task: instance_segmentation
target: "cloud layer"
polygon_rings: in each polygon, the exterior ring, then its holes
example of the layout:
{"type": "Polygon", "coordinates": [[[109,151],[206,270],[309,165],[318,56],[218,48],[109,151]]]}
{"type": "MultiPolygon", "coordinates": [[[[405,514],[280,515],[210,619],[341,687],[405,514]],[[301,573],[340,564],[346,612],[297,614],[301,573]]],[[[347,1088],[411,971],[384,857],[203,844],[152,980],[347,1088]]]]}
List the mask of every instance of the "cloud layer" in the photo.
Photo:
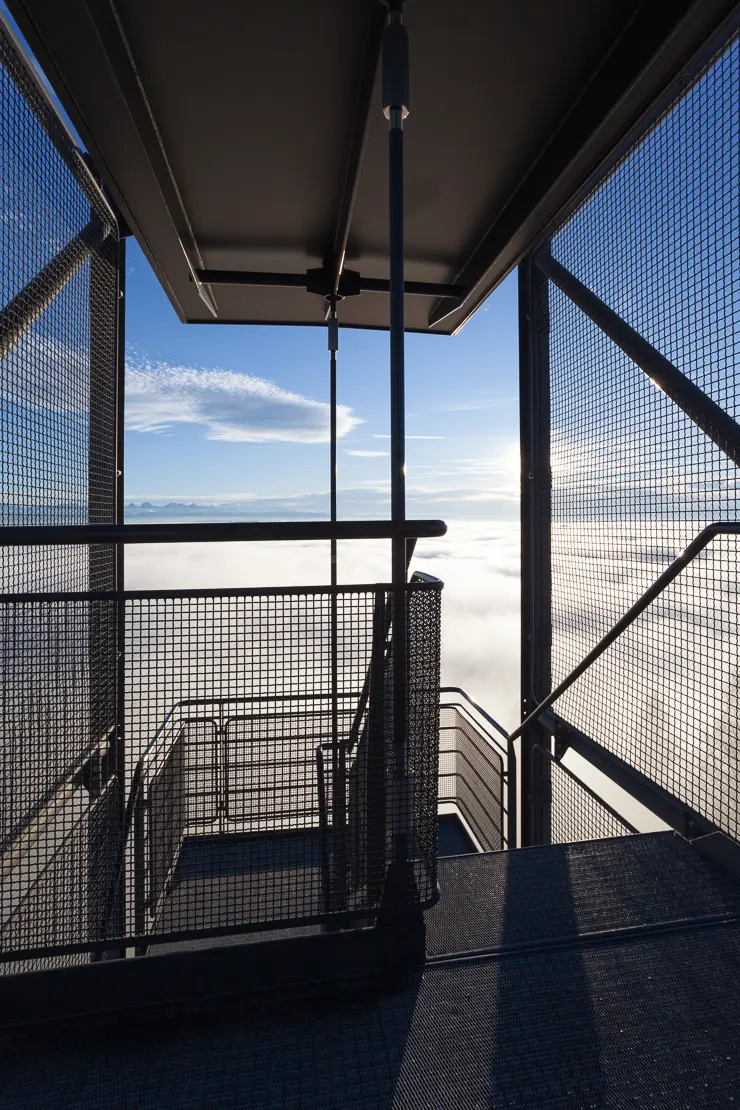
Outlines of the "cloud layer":
{"type": "MultiPolygon", "coordinates": [[[[437,576],[444,581],[442,631],[442,684],[463,686],[508,728],[519,722],[519,539],[518,524],[455,523],[443,538],[419,540],[411,567],[437,576]]],[[[126,548],[126,582],[129,589],[198,588],[202,587],[322,585],[328,583],[330,570],[329,545],[321,542],[150,545],[132,546],[126,548]]],[[[338,544],[339,581],[346,584],[388,581],[391,569],[391,541],[349,541],[338,544]]]]}
{"type": "MultiPolygon", "coordinates": [[[[323,443],[329,441],[329,405],[283,389],[271,382],[251,375],[216,369],[201,369],[141,361],[126,365],[126,408],[127,428],[141,432],[160,432],[177,424],[195,424],[204,426],[206,438],[219,441],[323,443]]],[[[337,435],[344,436],[360,421],[346,405],[337,407],[337,435]]]]}

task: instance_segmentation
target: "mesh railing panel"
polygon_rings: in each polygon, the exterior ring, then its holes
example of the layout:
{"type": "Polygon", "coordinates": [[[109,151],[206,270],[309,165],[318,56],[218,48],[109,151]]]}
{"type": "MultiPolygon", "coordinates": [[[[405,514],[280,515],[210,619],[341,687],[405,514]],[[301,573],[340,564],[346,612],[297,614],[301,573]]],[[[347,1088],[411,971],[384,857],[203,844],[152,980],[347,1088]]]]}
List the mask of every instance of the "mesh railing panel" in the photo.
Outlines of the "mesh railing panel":
{"type": "Polygon", "coordinates": [[[473,833],[483,851],[497,851],[505,847],[504,800],[504,760],[491,744],[482,730],[475,725],[467,713],[458,708],[443,703],[440,710],[439,804],[454,804],[473,833]]]}
{"type": "MultiPolygon", "coordinates": [[[[132,800],[128,827],[105,747],[80,767],[72,764],[58,791],[2,854],[2,951],[29,958],[152,941],[371,915],[378,907],[385,871],[403,831],[414,864],[419,902],[432,902],[436,889],[436,832],[439,713],[439,588],[411,584],[406,591],[408,638],[408,699],[407,774],[398,781],[392,717],[393,602],[390,586],[325,589],[138,594],[29,600],[0,596],[0,626],[10,660],[14,643],[31,629],[57,662],[54,671],[36,669],[27,677],[24,700],[0,700],[0,743],[7,752],[10,743],[34,760],[40,723],[31,707],[53,701],[57,746],[87,727],[79,715],[78,686],[88,680],[75,669],[77,632],[93,620],[116,622],[118,605],[124,605],[126,785],[132,800]],[[350,829],[365,855],[364,868],[354,866],[350,829]],[[332,626],[336,617],[336,687],[332,682],[332,626]],[[379,664],[372,667],[373,644],[380,647],[379,664]],[[66,916],[56,911],[59,899],[68,907],[66,916]]],[[[6,816],[11,827],[24,806],[23,783],[33,776],[19,775],[6,816]]]]}
{"type": "MultiPolygon", "coordinates": [[[[118,238],[114,220],[88,174],[76,148],[0,22],[0,456],[0,525],[113,523],[115,519],[115,403],[118,300],[118,238]]],[[[0,775],[0,849],[6,862],[23,850],[27,853],[13,879],[25,888],[35,874],[21,918],[1,924],[4,948],[22,934],[41,936],[46,928],[40,907],[47,906],[51,935],[87,936],[81,915],[79,875],[91,864],[104,872],[116,847],[84,832],[87,810],[80,799],[60,810],[53,800],[72,791],[71,778],[115,727],[115,624],[96,606],[83,612],[39,607],[0,611],[0,652],[2,659],[3,766],[0,775]],[[37,818],[50,805],[57,816],[46,828],[43,846],[34,840],[37,818]],[[71,812],[80,809],[75,833],[70,832],[71,812]]],[[[0,592],[114,589],[114,548],[106,547],[0,547],[0,592]]],[[[7,902],[8,868],[4,868],[3,907],[7,902]]]]}
{"type": "Polygon", "coordinates": [[[387,589],[256,593],[226,596],[131,599],[127,604],[127,714],[129,751],[140,751],[160,729],[143,763],[139,833],[145,843],[137,932],[189,933],[305,920],[377,909],[387,862],[392,858],[398,796],[411,789],[409,841],[420,901],[431,901],[436,885],[436,793],[439,668],[439,591],[411,587],[407,595],[409,673],[407,778],[401,787],[393,782],[392,600],[387,589]],[[371,668],[374,618],[389,614],[381,660],[362,713],[362,691],[371,668]],[[331,636],[334,617],[337,637],[336,718],[333,711],[331,636]],[[197,854],[210,860],[208,877],[197,854]]]}
{"type": "Polygon", "coordinates": [[[408,595],[407,635],[408,639],[408,713],[407,763],[411,781],[411,818],[410,855],[415,865],[416,885],[421,903],[428,903],[436,896],[437,824],[437,802],[439,751],[441,640],[441,593],[439,588],[412,587],[408,595]]]}
{"type": "Polygon", "coordinates": [[[75,953],[0,962],[0,974],[83,963],[90,960],[84,949],[87,942],[121,932],[123,922],[114,900],[119,855],[110,849],[112,840],[120,844],[120,797],[116,780],[112,778],[98,796],[91,798],[83,786],[70,784],[59,793],[45,813],[42,824],[17,841],[3,854],[0,891],[2,902],[2,923],[0,927],[0,952],[9,953],[74,945],[84,950],[75,953]]]}
{"type": "MultiPolygon", "coordinates": [[[[115,395],[118,289],[118,240],[113,218],[94,186],[74,145],[0,24],[0,194],[3,198],[0,225],[0,525],[113,523],[115,508],[115,395]]],[[[0,588],[6,591],[90,588],[88,548],[27,548],[3,552],[0,564],[0,588]]],[[[112,552],[93,549],[97,589],[113,587],[112,552]]]]}
{"type": "MultiPolygon", "coordinates": [[[[738,519],[738,468],[552,283],[548,292],[552,492],[552,683],[561,681],[707,522],[738,519]]],[[[553,255],[733,417],[739,416],[737,388],[740,290],[740,50],[736,30],[687,77],[556,232],[551,245],[553,255]]],[[[733,539],[718,539],[553,708],[561,716],[728,831],[738,834],[737,711],[737,545],[733,539]]]]}
{"type": "Polygon", "coordinates": [[[576,776],[541,747],[534,746],[533,757],[540,780],[548,783],[549,803],[550,844],[564,844],[623,836],[635,833],[634,827],[621,818],[576,776]]]}

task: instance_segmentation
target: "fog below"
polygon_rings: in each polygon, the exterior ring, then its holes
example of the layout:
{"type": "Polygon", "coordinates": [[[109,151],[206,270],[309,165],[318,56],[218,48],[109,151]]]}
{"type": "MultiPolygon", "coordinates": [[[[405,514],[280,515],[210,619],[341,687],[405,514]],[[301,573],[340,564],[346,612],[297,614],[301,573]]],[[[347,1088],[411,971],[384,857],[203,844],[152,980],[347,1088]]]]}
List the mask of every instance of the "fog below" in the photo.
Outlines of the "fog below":
{"type": "MultiPolygon", "coordinates": [[[[520,576],[518,523],[452,522],[445,537],[419,541],[410,567],[443,580],[442,643],[442,685],[462,686],[509,730],[518,722],[520,576]]],[[[179,589],[323,585],[329,582],[329,545],[323,542],[271,543],[207,543],[129,547],[126,551],[126,589],[179,589]]],[[[390,577],[390,541],[352,541],[338,544],[339,584],[387,582],[390,577]]]]}

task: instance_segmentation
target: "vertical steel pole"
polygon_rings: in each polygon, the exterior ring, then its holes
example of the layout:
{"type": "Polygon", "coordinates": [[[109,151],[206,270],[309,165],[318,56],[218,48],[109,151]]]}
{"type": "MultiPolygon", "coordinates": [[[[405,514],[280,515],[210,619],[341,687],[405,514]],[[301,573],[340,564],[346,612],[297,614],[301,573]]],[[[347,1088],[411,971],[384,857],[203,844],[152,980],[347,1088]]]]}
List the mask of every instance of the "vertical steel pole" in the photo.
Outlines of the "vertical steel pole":
{"type": "MultiPolygon", "coordinates": [[[[347,888],[346,803],[346,754],[339,733],[338,706],[338,598],[336,590],[337,582],[337,540],[331,539],[331,585],[335,588],[330,597],[331,614],[330,633],[332,770],[333,886],[332,909],[338,911],[346,908],[347,888]]],[[[337,372],[338,328],[336,299],[331,297],[328,321],[328,346],[330,357],[330,511],[332,523],[337,521],[337,372]]]]}
{"type": "MultiPolygon", "coordinates": [[[[408,113],[408,37],[402,22],[402,0],[389,0],[389,14],[383,42],[383,109],[389,124],[389,185],[390,355],[391,483],[391,514],[394,523],[402,523],[406,517],[405,494],[405,355],[404,284],[404,201],[403,122],[408,113]]],[[[407,716],[407,637],[406,586],[407,566],[405,538],[395,537],[392,541],[393,623],[393,713],[396,838],[395,857],[402,860],[407,858],[410,817],[406,778],[408,721],[407,716]]]]}
{"type": "MultiPolygon", "coordinates": [[[[90,797],[99,799],[92,810],[87,840],[88,893],[87,928],[90,940],[99,940],[107,931],[108,897],[101,894],[109,886],[119,858],[120,831],[125,801],[116,782],[108,782],[116,755],[116,701],[115,686],[116,648],[115,603],[87,603],[87,674],[89,686],[86,695],[88,742],[93,752],[107,738],[108,747],[104,757],[98,756],[97,770],[89,781],[90,797]],[[99,796],[106,783],[109,793],[104,801],[99,796]]],[[[89,256],[88,270],[89,310],[89,373],[88,524],[111,524],[115,519],[115,378],[117,362],[117,277],[114,260],[110,257],[116,239],[100,235],[89,256]],[[115,287],[111,292],[111,268],[115,287]]],[[[112,544],[89,544],[87,550],[89,591],[111,591],[115,585],[115,550],[112,544]]],[[[89,227],[99,223],[93,203],[89,227]]],[[[93,956],[94,960],[110,958],[111,954],[104,951],[93,956]]]]}
{"type": "MultiPolygon", "coordinates": [[[[522,588],[521,607],[521,684],[522,712],[524,719],[551,688],[551,655],[550,538],[551,518],[548,283],[534,265],[530,256],[519,268],[520,427],[522,464],[521,487],[522,588]]],[[[550,738],[542,727],[536,723],[524,731],[521,738],[519,779],[520,797],[520,845],[525,846],[550,842],[550,769],[534,750],[536,743],[549,750],[550,738]]]]}
{"type": "MultiPolygon", "coordinates": [[[[336,305],[336,299],[332,296],[330,304],[330,314],[328,318],[328,347],[330,354],[330,518],[332,522],[337,522],[337,362],[338,340],[338,325],[336,305]]],[[[337,539],[331,539],[331,586],[337,586],[337,539]]]]}
{"type": "MultiPolygon", "coordinates": [[[[122,804],[121,851],[124,847],[127,776],[125,726],[125,607],[123,598],[124,582],[124,544],[117,544],[115,548],[116,634],[116,726],[115,771],[122,804]]],[[[122,236],[119,241],[118,278],[116,383],[115,494],[115,524],[124,524],[124,435],[125,413],[125,337],[126,239],[122,236]]],[[[121,930],[125,933],[128,927],[127,916],[126,871],[125,864],[121,867],[120,902],[119,918],[121,930]]],[[[125,958],[127,952],[124,948],[119,951],[120,957],[125,958]]]]}

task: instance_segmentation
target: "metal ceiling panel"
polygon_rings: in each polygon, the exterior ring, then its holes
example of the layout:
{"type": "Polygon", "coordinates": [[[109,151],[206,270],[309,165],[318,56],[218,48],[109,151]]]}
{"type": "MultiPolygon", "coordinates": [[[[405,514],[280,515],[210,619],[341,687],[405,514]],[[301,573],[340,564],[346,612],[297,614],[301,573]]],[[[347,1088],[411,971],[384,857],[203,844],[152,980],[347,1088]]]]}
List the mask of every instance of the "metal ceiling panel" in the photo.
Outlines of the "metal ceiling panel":
{"type": "MultiPolygon", "coordinates": [[[[153,265],[181,320],[321,325],[326,307],[321,297],[298,288],[203,285],[194,279],[201,269],[299,274],[324,266],[333,273],[346,239],[346,266],[368,278],[388,278],[387,135],[375,76],[384,11],[378,0],[273,0],[268,4],[234,4],[228,0],[122,3],[106,0],[67,0],[60,6],[37,0],[12,0],[10,8],[85,142],[107,188],[153,265]]],[[[500,4],[485,0],[409,0],[404,11],[411,44],[411,113],[406,126],[406,278],[415,281],[462,284],[465,299],[407,296],[406,325],[409,330],[454,332],[513,266],[734,4],[721,0],[550,0],[500,4]]],[[[342,324],[383,329],[388,323],[388,296],[365,291],[342,302],[342,324]]]]}

